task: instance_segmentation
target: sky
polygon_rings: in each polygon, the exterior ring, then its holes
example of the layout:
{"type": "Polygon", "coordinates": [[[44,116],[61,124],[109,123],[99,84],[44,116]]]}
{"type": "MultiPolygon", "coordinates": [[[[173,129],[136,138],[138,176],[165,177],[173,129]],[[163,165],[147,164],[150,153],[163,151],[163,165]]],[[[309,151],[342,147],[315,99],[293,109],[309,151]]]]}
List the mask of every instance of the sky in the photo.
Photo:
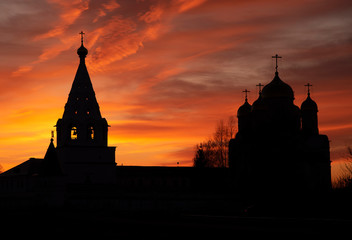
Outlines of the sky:
{"type": "Polygon", "coordinates": [[[329,135],[333,170],[347,158],[347,146],[352,146],[352,6],[351,0],[289,0],[285,1],[263,0],[66,0],[5,0],[0,2],[0,101],[1,107],[0,130],[0,163],[4,171],[32,157],[43,157],[50,142],[51,133],[57,120],[61,118],[79,61],[76,51],[80,44],[80,30],[85,32],[85,45],[89,52],[86,61],[102,114],[109,122],[109,146],[117,146],[116,159],[118,165],[148,165],[175,166],[178,161],[181,166],[191,166],[196,144],[210,137],[218,121],[235,115],[239,106],[244,102],[243,90],[248,88],[250,104],[258,97],[257,83],[267,84],[274,78],[275,62],[272,56],[278,54],[283,57],[279,61],[280,78],[291,86],[295,93],[295,104],[299,107],[306,97],[305,83],[312,84],[311,96],[318,104],[320,133],[329,135]]]}

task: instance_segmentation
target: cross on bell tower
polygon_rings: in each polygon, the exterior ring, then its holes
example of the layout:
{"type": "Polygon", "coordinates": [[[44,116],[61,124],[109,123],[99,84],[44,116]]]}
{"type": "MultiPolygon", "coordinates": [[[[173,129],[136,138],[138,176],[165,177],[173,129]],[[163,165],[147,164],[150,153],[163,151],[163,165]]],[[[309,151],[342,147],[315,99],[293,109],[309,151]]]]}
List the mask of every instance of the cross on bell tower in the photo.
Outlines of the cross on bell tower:
{"type": "Polygon", "coordinates": [[[82,30],[79,34],[81,35],[81,44],[83,45],[84,34],[85,34],[82,30]]]}

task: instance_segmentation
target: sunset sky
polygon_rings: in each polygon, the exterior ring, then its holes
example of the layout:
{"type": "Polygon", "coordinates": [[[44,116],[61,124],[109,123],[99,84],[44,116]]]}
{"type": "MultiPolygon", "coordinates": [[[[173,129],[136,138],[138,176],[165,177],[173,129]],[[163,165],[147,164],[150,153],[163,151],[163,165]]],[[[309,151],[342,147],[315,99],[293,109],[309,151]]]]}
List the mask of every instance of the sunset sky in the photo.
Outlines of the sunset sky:
{"type": "Polygon", "coordinates": [[[48,146],[51,134],[57,119],[61,118],[79,61],[76,51],[80,44],[79,31],[85,31],[85,45],[89,52],[86,61],[102,114],[111,126],[109,130],[109,146],[117,146],[116,160],[119,165],[152,165],[175,166],[177,161],[182,166],[191,166],[194,153],[194,145],[211,136],[218,121],[234,115],[244,100],[243,89],[250,90],[249,98],[250,104],[258,97],[256,83],[268,84],[274,76],[275,62],[271,57],[277,53],[284,58],[279,60],[279,71],[281,79],[292,86],[295,92],[295,104],[300,106],[306,95],[305,83],[309,82],[313,85],[311,97],[318,103],[320,133],[328,135],[331,142],[331,156],[334,166],[347,157],[346,148],[352,144],[352,2],[348,0],[301,0],[287,1],[265,0],[106,0],[33,0],[6,0],[0,2],[0,72],[1,76],[0,161],[4,171],[32,157],[43,157],[48,146]]]}

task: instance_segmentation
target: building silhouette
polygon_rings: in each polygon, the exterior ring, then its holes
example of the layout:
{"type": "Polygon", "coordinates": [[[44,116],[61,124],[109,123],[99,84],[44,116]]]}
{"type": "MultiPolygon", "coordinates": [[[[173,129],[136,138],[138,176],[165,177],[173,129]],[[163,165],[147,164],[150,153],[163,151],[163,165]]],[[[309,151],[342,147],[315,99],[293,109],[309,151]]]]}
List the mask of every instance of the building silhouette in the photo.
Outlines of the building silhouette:
{"type": "Polygon", "coordinates": [[[229,169],[200,169],[188,167],[154,167],[132,166],[116,166],[115,157],[115,147],[108,146],[108,124],[106,119],[102,117],[92,84],[85,63],[88,51],[83,44],[83,34],[81,31],[81,45],[77,51],[80,61],[64,110],[62,118],[58,119],[56,125],[57,147],[54,146],[54,140],[52,136],[44,158],[32,158],[0,174],[0,205],[5,206],[56,206],[105,207],[122,210],[161,209],[167,210],[194,205],[193,199],[196,195],[197,206],[209,206],[208,199],[214,199],[213,193],[228,191],[229,175],[229,169]],[[203,205],[199,204],[199,195],[206,196],[203,205]]]}
{"type": "Polygon", "coordinates": [[[225,211],[237,211],[239,206],[233,203],[233,199],[237,199],[243,189],[249,190],[268,189],[330,189],[330,177],[329,141],[326,135],[319,135],[317,116],[317,104],[310,98],[309,85],[307,98],[299,108],[293,104],[294,97],[292,88],[280,79],[276,70],[274,80],[261,90],[258,98],[251,106],[246,96],[245,102],[238,110],[238,132],[235,138],[230,141],[229,152],[230,168],[162,167],[116,166],[115,157],[115,147],[108,146],[108,124],[106,119],[102,117],[85,61],[88,51],[83,44],[83,32],[81,32],[81,45],[77,51],[80,61],[64,110],[63,116],[56,123],[57,147],[54,146],[54,140],[52,136],[44,158],[32,158],[0,174],[0,205],[5,206],[56,206],[103,207],[119,210],[197,210],[213,209],[225,211]]]}
{"type": "MultiPolygon", "coordinates": [[[[294,93],[291,87],[280,79],[276,64],[276,71],[273,80],[262,89],[263,85],[259,84],[259,97],[251,105],[247,98],[247,90],[244,104],[237,110],[238,124],[238,132],[234,138],[229,141],[229,164],[233,174],[235,185],[243,191],[315,191],[331,189],[331,177],[329,143],[328,136],[319,134],[317,113],[318,109],[316,102],[311,99],[310,92],[310,84],[306,85],[308,89],[307,97],[300,108],[294,104],[294,93]]],[[[276,61],[279,56],[275,55],[276,61]]]]}
{"type": "Polygon", "coordinates": [[[64,172],[70,177],[70,181],[81,183],[85,181],[97,183],[113,183],[115,176],[115,147],[108,147],[108,124],[105,118],[102,118],[99,105],[96,99],[95,94],[85,63],[85,59],[88,51],[83,44],[83,33],[82,33],[81,45],[77,51],[80,61],[65,108],[62,118],[58,120],[56,125],[57,137],[57,156],[62,166],[64,172]]]}

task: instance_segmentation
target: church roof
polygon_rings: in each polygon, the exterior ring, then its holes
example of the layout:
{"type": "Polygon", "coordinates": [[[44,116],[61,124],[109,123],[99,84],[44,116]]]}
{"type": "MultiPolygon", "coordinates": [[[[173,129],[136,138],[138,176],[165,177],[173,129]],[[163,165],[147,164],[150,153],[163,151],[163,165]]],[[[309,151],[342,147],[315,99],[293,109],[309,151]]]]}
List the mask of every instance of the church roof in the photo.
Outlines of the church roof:
{"type": "Polygon", "coordinates": [[[53,140],[52,138],[46,153],[44,159],[35,158],[31,158],[28,160],[8,170],[1,174],[1,176],[56,176],[62,174],[62,170],[57,157],[56,153],[56,149],[53,144],[53,140]]]}
{"type": "Polygon", "coordinates": [[[292,88],[287,84],[280,79],[278,75],[278,72],[275,72],[275,76],[273,80],[263,88],[262,93],[263,100],[264,99],[272,99],[283,98],[287,98],[291,100],[294,100],[294,94],[292,88]]]}
{"type": "Polygon", "coordinates": [[[41,164],[43,161],[43,159],[34,158],[30,158],[30,159],[0,174],[0,176],[31,176],[38,175],[41,164]]]}

